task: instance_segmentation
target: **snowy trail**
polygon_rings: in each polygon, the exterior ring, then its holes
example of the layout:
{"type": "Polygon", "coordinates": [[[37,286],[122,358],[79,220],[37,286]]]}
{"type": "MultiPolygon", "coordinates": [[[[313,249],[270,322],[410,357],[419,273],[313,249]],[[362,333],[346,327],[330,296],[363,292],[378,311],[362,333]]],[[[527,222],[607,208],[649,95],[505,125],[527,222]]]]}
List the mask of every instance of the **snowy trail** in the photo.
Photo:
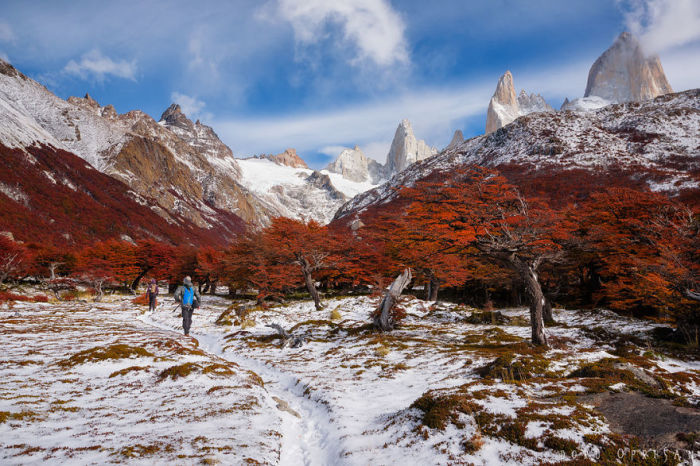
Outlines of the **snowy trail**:
{"type": "MultiPolygon", "coordinates": [[[[306,387],[298,378],[265,362],[252,358],[225,351],[223,341],[223,335],[191,332],[191,336],[197,340],[201,349],[215,356],[234,363],[257,374],[263,379],[268,396],[267,400],[271,410],[279,410],[282,424],[280,429],[282,436],[279,465],[303,465],[308,466],[345,464],[341,457],[340,436],[332,421],[327,407],[320,403],[309,398],[305,394],[306,387]],[[287,404],[291,410],[279,409],[276,398],[287,404]],[[299,416],[294,415],[290,410],[299,416]]],[[[139,316],[139,320],[148,325],[170,333],[181,334],[173,328],[151,319],[147,314],[139,316]]]]}

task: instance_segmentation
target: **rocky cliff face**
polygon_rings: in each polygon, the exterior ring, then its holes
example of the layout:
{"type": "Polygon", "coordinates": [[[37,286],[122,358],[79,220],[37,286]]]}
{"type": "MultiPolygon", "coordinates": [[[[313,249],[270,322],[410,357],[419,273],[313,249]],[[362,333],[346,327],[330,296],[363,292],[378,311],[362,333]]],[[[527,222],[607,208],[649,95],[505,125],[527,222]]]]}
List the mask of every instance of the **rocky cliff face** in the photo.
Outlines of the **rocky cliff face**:
{"type": "Polygon", "coordinates": [[[329,164],[326,168],[329,172],[340,174],[349,180],[358,182],[362,182],[370,180],[370,174],[369,167],[370,161],[357,145],[352,149],[346,149],[342,151],[334,161],[329,164]]]}
{"type": "Polygon", "coordinates": [[[638,40],[631,33],[623,32],[607,50],[595,61],[590,70],[584,97],[597,96],[611,102],[643,101],[665,94],[673,92],[671,87],[667,80],[658,56],[654,55],[646,56],[638,40]]]}
{"type": "Polygon", "coordinates": [[[36,145],[47,145],[76,154],[98,170],[127,184],[135,193],[154,200],[158,204],[152,208],[171,223],[177,218],[184,218],[201,228],[217,229],[222,223],[221,211],[234,214],[251,223],[258,223],[259,216],[264,214],[264,207],[239,183],[240,169],[230,150],[218,138],[211,128],[200,123],[191,123],[176,105],[166,110],[160,124],[141,111],[133,111],[120,115],[110,106],[101,107],[92,97],[61,99],[5,62],[0,61],[0,120],[0,142],[9,147],[24,148],[36,145]]]}
{"type": "Polygon", "coordinates": [[[506,71],[499,79],[493,96],[490,101],[487,113],[486,130],[486,135],[510,123],[519,117],[534,112],[549,112],[553,110],[539,94],[532,94],[528,95],[523,89],[516,98],[516,94],[512,75],[510,71],[506,71]]]}
{"type": "Polygon", "coordinates": [[[418,140],[415,136],[411,125],[409,121],[404,119],[399,125],[395,133],[385,166],[385,171],[387,177],[400,172],[413,163],[417,161],[423,160],[437,153],[437,149],[429,146],[422,140],[418,140]]]}

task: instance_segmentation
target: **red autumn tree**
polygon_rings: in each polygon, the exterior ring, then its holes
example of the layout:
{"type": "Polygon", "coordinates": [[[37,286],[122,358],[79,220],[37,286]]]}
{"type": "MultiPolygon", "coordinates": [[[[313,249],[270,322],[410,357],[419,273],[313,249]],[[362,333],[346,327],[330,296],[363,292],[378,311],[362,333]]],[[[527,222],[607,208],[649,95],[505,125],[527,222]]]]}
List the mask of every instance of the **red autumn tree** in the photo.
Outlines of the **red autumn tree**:
{"type": "Polygon", "coordinates": [[[130,285],[140,272],[136,251],[136,246],[128,242],[116,240],[108,240],[96,244],[81,251],[77,257],[76,272],[81,278],[91,281],[98,293],[97,299],[101,299],[103,283],[111,283],[120,285],[129,290],[130,285]]]}
{"type": "Polygon", "coordinates": [[[675,314],[684,308],[683,300],[698,303],[700,299],[698,287],[700,276],[698,237],[700,226],[697,215],[662,194],[625,188],[612,188],[600,193],[593,194],[576,215],[578,223],[578,234],[588,251],[596,257],[601,288],[595,295],[599,302],[619,311],[665,314],[675,314]]]}
{"type": "Polygon", "coordinates": [[[202,247],[197,253],[196,275],[200,280],[201,285],[204,286],[203,292],[207,293],[211,291],[213,293],[215,292],[217,283],[218,282],[222,272],[222,268],[223,252],[212,247],[202,247]]]}
{"type": "Polygon", "coordinates": [[[276,272],[272,271],[273,265],[269,257],[270,253],[262,239],[262,231],[251,231],[238,237],[222,255],[221,277],[230,290],[255,290],[257,294],[257,303],[263,306],[266,298],[279,296],[281,287],[286,286],[288,278],[295,274],[293,270],[278,277],[276,272]]]}
{"type": "Polygon", "coordinates": [[[407,189],[403,195],[413,200],[411,212],[420,231],[443,250],[450,248],[456,253],[465,252],[475,248],[486,256],[507,266],[517,273],[525,285],[530,305],[533,344],[547,345],[544,332],[543,313],[545,301],[538,275],[538,269],[544,262],[557,260],[562,254],[561,242],[567,238],[567,232],[557,214],[542,203],[528,202],[495,171],[480,167],[475,167],[470,170],[446,177],[443,181],[429,181],[418,183],[415,188],[407,189]]]}
{"type": "Polygon", "coordinates": [[[385,243],[386,254],[403,267],[411,267],[419,277],[424,279],[427,285],[426,299],[436,302],[440,286],[453,287],[462,285],[471,275],[465,257],[477,251],[471,242],[456,241],[457,237],[450,234],[445,234],[444,226],[449,221],[444,215],[452,211],[450,196],[455,195],[452,186],[437,183],[422,183],[416,188],[407,188],[401,191],[397,207],[409,200],[407,207],[389,210],[373,226],[385,243]]]}
{"type": "Polygon", "coordinates": [[[386,239],[381,225],[384,217],[366,214],[361,221],[358,217],[348,227],[331,224],[328,228],[335,248],[333,274],[333,278],[336,284],[352,288],[360,285],[384,287],[388,279],[395,276],[401,269],[401,265],[390,255],[387,247],[389,243],[386,239]]]}
{"type": "Polygon", "coordinates": [[[29,255],[26,247],[21,243],[15,241],[4,234],[0,234],[0,284],[5,282],[11,278],[20,278],[21,275],[24,275],[24,271],[29,261],[29,255]]]}
{"type": "Polygon", "coordinates": [[[314,302],[317,309],[322,309],[321,299],[315,284],[315,274],[320,271],[329,268],[333,265],[335,248],[327,229],[313,220],[306,223],[301,221],[279,217],[272,220],[271,225],[262,232],[262,246],[268,253],[268,258],[271,272],[277,273],[280,280],[287,278],[291,266],[296,268],[314,302]]]}
{"type": "Polygon", "coordinates": [[[158,279],[167,279],[176,260],[175,248],[169,245],[150,239],[138,241],[134,252],[136,259],[136,265],[139,270],[130,287],[133,292],[137,289],[141,280],[145,276],[149,274],[158,279]]]}
{"type": "Polygon", "coordinates": [[[57,277],[57,274],[66,275],[70,275],[73,271],[76,259],[75,254],[71,251],[54,247],[51,245],[39,245],[33,244],[28,246],[32,251],[31,274],[38,277],[44,277],[54,281],[57,277]]]}

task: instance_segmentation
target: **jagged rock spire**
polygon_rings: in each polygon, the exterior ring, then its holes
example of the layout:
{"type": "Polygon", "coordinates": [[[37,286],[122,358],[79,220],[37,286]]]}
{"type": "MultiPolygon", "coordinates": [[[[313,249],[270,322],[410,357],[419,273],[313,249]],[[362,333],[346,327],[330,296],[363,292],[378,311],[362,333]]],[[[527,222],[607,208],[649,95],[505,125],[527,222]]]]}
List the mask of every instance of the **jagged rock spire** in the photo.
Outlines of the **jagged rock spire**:
{"type": "Polygon", "coordinates": [[[422,140],[418,140],[415,136],[410,122],[405,118],[399,125],[395,133],[390,150],[388,154],[385,169],[388,175],[400,172],[412,163],[429,157],[437,153],[436,149],[429,146],[422,140]]]}
{"type": "Polygon", "coordinates": [[[508,124],[523,115],[535,112],[549,112],[553,110],[539,94],[527,94],[523,89],[517,97],[513,81],[513,77],[510,71],[506,71],[499,79],[495,92],[489,103],[487,114],[486,129],[486,135],[508,124]]]}
{"type": "Polygon", "coordinates": [[[590,70],[584,97],[597,96],[612,102],[640,101],[650,99],[660,95],[673,92],[663,70],[659,57],[655,55],[646,55],[641,45],[635,36],[628,32],[622,32],[611,46],[595,61],[590,70]]]}

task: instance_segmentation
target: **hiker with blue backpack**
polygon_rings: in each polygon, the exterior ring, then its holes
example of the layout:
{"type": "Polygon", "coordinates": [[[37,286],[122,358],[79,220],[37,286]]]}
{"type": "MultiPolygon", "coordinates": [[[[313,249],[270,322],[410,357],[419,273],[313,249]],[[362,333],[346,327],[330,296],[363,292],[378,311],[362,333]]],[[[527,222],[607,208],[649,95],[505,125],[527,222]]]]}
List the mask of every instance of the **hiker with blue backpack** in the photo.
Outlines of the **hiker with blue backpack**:
{"type": "Polygon", "coordinates": [[[198,308],[201,298],[199,293],[192,283],[191,277],[188,276],[184,278],[183,285],[176,290],[174,297],[175,301],[180,303],[182,311],[183,325],[184,335],[188,336],[191,325],[194,309],[198,308]]]}

